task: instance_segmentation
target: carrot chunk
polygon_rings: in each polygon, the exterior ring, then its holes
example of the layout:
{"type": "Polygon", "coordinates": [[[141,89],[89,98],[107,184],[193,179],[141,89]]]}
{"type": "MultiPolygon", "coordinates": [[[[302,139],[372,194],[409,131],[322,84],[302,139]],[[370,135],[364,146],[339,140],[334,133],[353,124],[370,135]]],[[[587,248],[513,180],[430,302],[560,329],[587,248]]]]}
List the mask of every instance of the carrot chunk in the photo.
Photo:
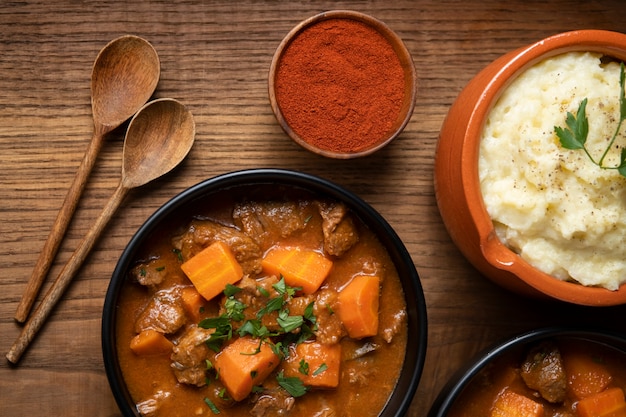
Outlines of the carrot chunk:
{"type": "Polygon", "coordinates": [[[183,271],[191,281],[197,290],[205,299],[209,300],[222,293],[227,284],[234,284],[242,278],[243,274],[243,270],[235,258],[227,244],[220,241],[216,241],[181,265],[183,271]]]}
{"type": "Polygon", "coordinates": [[[323,388],[335,388],[339,385],[341,354],[341,346],[338,344],[327,345],[316,342],[298,344],[292,353],[284,364],[284,374],[288,377],[296,377],[301,379],[304,385],[309,386],[323,388]]]}
{"type": "Polygon", "coordinates": [[[292,287],[301,287],[303,292],[307,294],[312,294],[320,287],[330,272],[332,265],[332,261],[328,259],[323,255],[317,252],[310,250],[305,250],[298,248],[274,248],[268,252],[262,261],[262,266],[265,272],[271,274],[278,276],[283,276],[287,284],[292,287]]]}
{"type": "Polygon", "coordinates": [[[499,394],[494,403],[491,410],[490,417],[542,417],[544,414],[544,409],[543,405],[525,396],[516,393],[507,389],[499,394]]]}
{"type": "Polygon", "coordinates": [[[380,279],[376,276],[358,276],[353,278],[349,284],[341,290],[338,296],[339,307],[338,314],[344,326],[350,337],[357,339],[376,335],[378,330],[379,289],[380,279]]]}
{"type": "Polygon", "coordinates": [[[579,417],[626,417],[626,403],[624,393],[620,387],[614,387],[616,388],[611,388],[582,399],[577,403],[576,410],[579,417]]]}
{"type": "Polygon", "coordinates": [[[185,310],[188,315],[193,321],[198,322],[200,319],[201,312],[205,304],[205,300],[203,296],[193,287],[189,286],[182,289],[181,294],[182,303],[185,310]]]}
{"type": "Polygon", "coordinates": [[[280,358],[276,355],[268,344],[259,340],[248,337],[241,337],[225,347],[216,357],[214,363],[220,379],[223,383],[231,397],[236,401],[240,401],[246,398],[252,390],[253,386],[261,384],[280,363],[280,358]]]}
{"type": "Polygon", "coordinates": [[[605,390],[612,381],[612,377],[610,373],[603,364],[598,362],[588,354],[580,352],[568,352],[563,358],[565,370],[568,377],[568,387],[576,398],[581,399],[605,390]]]}
{"type": "Polygon", "coordinates": [[[157,355],[171,353],[174,344],[161,333],[151,329],[143,331],[135,336],[130,342],[130,349],[137,355],[143,356],[148,355],[157,355]]]}

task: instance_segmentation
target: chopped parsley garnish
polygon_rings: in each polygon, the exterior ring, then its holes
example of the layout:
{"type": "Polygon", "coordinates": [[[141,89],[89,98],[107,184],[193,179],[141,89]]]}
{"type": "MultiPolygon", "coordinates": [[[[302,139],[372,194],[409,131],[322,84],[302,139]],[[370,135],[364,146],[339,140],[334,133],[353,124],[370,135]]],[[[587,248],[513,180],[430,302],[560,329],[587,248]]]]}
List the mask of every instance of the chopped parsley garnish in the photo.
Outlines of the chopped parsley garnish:
{"type": "Polygon", "coordinates": [[[289,298],[294,296],[296,292],[301,290],[303,288],[299,287],[291,287],[287,285],[285,281],[283,276],[281,276],[279,282],[273,285],[273,287],[279,294],[283,295],[287,295],[289,298]]]}
{"type": "Polygon", "coordinates": [[[271,298],[267,303],[264,308],[260,309],[257,313],[257,318],[261,318],[263,316],[282,309],[285,303],[284,297],[280,296],[279,297],[271,298]]]}
{"type": "Polygon", "coordinates": [[[289,315],[289,311],[285,309],[280,311],[278,316],[277,321],[285,333],[289,333],[294,331],[299,328],[304,324],[304,320],[303,316],[293,316],[289,315]]]}
{"type": "Polygon", "coordinates": [[[313,373],[313,374],[311,375],[316,376],[322,373],[328,369],[328,365],[327,367],[326,363],[322,363],[313,373]]]}
{"type": "Polygon", "coordinates": [[[309,373],[309,364],[303,359],[301,359],[299,363],[299,372],[304,375],[308,375],[309,373]]]}
{"type": "Polygon", "coordinates": [[[179,262],[183,262],[183,258],[182,253],[179,249],[173,248],[172,251],[177,257],[177,258],[179,262]]]}
{"type": "Polygon", "coordinates": [[[241,288],[231,284],[227,284],[223,292],[226,297],[231,297],[240,292],[241,292],[241,288]]]}
{"type": "Polygon", "coordinates": [[[263,338],[268,337],[271,335],[269,331],[266,326],[262,325],[262,323],[258,320],[248,320],[238,329],[238,333],[240,337],[244,336],[249,335],[256,338],[263,338]]]}
{"type": "MultiPolygon", "coordinates": [[[[205,329],[213,329],[213,332],[205,342],[210,349],[219,352],[225,342],[232,339],[234,332],[240,337],[249,336],[259,340],[258,348],[250,352],[241,352],[242,355],[254,355],[260,352],[262,343],[267,343],[276,355],[283,359],[289,355],[289,346],[303,342],[310,338],[317,327],[317,320],[314,314],[314,302],[307,304],[302,315],[291,315],[288,306],[288,301],[300,290],[286,284],[283,277],[271,287],[276,291],[277,296],[273,297],[267,290],[257,286],[258,293],[267,298],[267,302],[257,313],[255,318],[245,319],[251,316],[244,313],[248,306],[235,296],[243,290],[233,285],[227,285],[223,293],[226,298],[223,304],[222,314],[218,317],[206,318],[199,322],[198,326],[205,329]],[[272,313],[276,313],[276,322],[280,328],[270,331],[263,323],[263,317],[272,313]]],[[[298,377],[284,377],[282,370],[277,376],[278,383],[293,397],[299,397],[306,393],[307,389],[298,377]]],[[[300,363],[300,372],[308,375],[309,371],[308,364],[303,359],[300,363]]],[[[324,363],[315,371],[314,375],[318,374],[327,369],[324,363]]],[[[208,360],[206,366],[207,370],[216,370],[208,360]]],[[[257,375],[253,371],[252,378],[257,375]]]]}
{"type": "Polygon", "coordinates": [[[270,295],[270,293],[264,288],[259,286],[257,289],[261,295],[265,297],[269,297],[270,295]]]}
{"type": "Polygon", "coordinates": [[[285,377],[282,370],[277,376],[277,380],[280,386],[288,392],[292,396],[295,398],[305,395],[307,391],[307,387],[303,384],[302,380],[296,377],[285,377]]]}
{"type": "Polygon", "coordinates": [[[210,399],[205,397],[204,400],[204,401],[208,406],[213,413],[214,414],[220,414],[220,410],[217,407],[210,399]]]}
{"type": "Polygon", "coordinates": [[[226,312],[225,314],[229,319],[237,322],[244,320],[245,316],[244,311],[247,307],[247,306],[238,300],[230,297],[225,300],[224,307],[226,312]]]}
{"type": "Polygon", "coordinates": [[[224,343],[232,338],[233,332],[232,318],[231,318],[228,313],[215,317],[203,319],[198,325],[200,327],[206,329],[214,329],[214,331],[206,342],[209,347],[216,352],[218,353],[224,343]]]}

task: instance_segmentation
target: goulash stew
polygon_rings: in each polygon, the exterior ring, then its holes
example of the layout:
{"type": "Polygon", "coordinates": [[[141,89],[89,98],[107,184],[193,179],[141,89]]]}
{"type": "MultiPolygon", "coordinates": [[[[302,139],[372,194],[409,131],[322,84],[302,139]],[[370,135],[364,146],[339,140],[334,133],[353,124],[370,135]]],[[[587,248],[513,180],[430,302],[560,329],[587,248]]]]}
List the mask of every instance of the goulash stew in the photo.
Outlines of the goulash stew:
{"type": "Polygon", "coordinates": [[[448,417],[626,417],[626,402],[624,396],[626,388],[626,354],[605,346],[580,339],[542,341],[532,346],[520,356],[510,356],[501,358],[482,372],[477,377],[457,401],[448,417]]]}
{"type": "Polygon", "coordinates": [[[385,249],[370,230],[341,203],[311,198],[240,200],[217,198],[212,203],[169,230],[160,231],[142,251],[121,294],[117,317],[117,350],[124,379],[140,414],[144,416],[198,416],[219,414],[225,416],[378,416],[394,388],[403,363],[407,339],[407,317],[403,291],[396,270],[385,249]]]}

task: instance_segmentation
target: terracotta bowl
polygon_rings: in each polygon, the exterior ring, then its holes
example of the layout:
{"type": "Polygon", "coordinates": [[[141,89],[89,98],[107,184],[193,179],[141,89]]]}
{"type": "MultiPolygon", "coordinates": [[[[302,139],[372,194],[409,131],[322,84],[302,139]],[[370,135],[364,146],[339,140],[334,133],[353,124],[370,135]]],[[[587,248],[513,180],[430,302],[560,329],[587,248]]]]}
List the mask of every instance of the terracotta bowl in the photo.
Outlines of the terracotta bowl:
{"type": "Polygon", "coordinates": [[[414,108],[417,89],[417,77],[413,61],[409,52],[398,35],[391,30],[386,24],[373,17],[355,11],[337,10],[324,12],[306,19],[293,28],[280,43],[273,57],[269,71],[268,90],[271,107],[279,124],[292,140],[304,148],[316,154],[330,158],[343,159],[357,158],[372,154],[388,144],[401,133],[411,118],[414,108]],[[279,74],[279,67],[285,52],[296,38],[308,29],[322,22],[331,19],[346,19],[359,22],[375,30],[390,44],[399,60],[404,76],[402,99],[399,113],[385,136],[376,139],[375,144],[367,140],[368,146],[354,151],[338,151],[317,146],[302,137],[303,130],[291,126],[281,107],[282,103],[276,91],[277,78],[279,74]]]}
{"type": "Polygon", "coordinates": [[[479,142],[485,121],[490,111],[502,92],[520,73],[541,60],[569,51],[595,51],[626,61],[626,35],[614,32],[594,30],[582,30],[558,34],[504,55],[493,62],[476,75],[462,91],[450,109],[441,129],[435,161],[435,189],[437,201],[442,218],[454,242],[469,261],[487,277],[503,287],[525,295],[545,297],[582,305],[601,306],[626,304],[626,284],[614,291],[562,281],[536,269],[504,245],[495,234],[494,227],[484,205],[479,182],[478,167],[479,142]]]}
{"type": "MultiPolygon", "coordinates": [[[[571,343],[577,344],[583,341],[605,348],[609,348],[619,353],[626,355],[626,339],[623,334],[619,334],[611,331],[574,327],[549,327],[529,331],[512,337],[491,346],[480,352],[471,359],[450,378],[444,386],[433,403],[427,417],[444,417],[448,416],[455,403],[468,387],[481,376],[485,372],[493,372],[493,367],[497,360],[512,355],[518,355],[522,359],[529,346],[545,341],[556,341],[563,344],[571,343]]],[[[481,378],[480,383],[484,382],[481,378]]]]}
{"type": "Polygon", "coordinates": [[[427,341],[427,316],[425,300],[419,277],[409,253],[396,233],[377,211],[354,194],[322,178],[293,171],[273,169],[255,169],[227,173],[204,181],[182,192],[163,205],[140,227],[123,252],[113,273],[104,304],[102,320],[102,343],[104,366],[113,395],[124,417],[139,417],[135,403],[131,397],[123,375],[117,348],[117,318],[119,314],[118,306],[122,291],[129,281],[129,272],[144,246],[155,239],[164,227],[168,228],[203,211],[204,207],[220,206],[225,201],[232,201],[252,196],[256,198],[269,198],[273,195],[317,196],[344,203],[378,238],[387,251],[396,268],[404,291],[407,311],[408,337],[403,366],[395,387],[379,417],[400,417],[406,414],[417,388],[425,360],[427,341]]]}

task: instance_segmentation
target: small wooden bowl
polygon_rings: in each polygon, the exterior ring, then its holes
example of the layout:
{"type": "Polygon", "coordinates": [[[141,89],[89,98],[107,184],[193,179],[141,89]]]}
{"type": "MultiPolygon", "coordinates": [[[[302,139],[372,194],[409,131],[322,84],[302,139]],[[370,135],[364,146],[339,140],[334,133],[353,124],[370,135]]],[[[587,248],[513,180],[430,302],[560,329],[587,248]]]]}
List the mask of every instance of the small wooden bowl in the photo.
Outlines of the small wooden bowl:
{"type": "Polygon", "coordinates": [[[620,305],[626,303],[626,284],[614,291],[559,280],[535,268],[503,244],[496,235],[492,221],[485,207],[480,187],[478,169],[479,144],[485,122],[491,109],[505,88],[522,72],[541,60],[569,51],[591,51],[598,52],[626,61],[626,35],[614,32],[597,30],[581,30],[558,34],[504,55],[483,69],[464,89],[451,107],[442,127],[436,153],[434,178],[437,201],[442,218],[454,242],[469,261],[488,278],[507,289],[526,295],[559,300],[576,304],[594,306],[620,305]]]}
{"type": "Polygon", "coordinates": [[[316,154],[331,158],[346,159],[361,157],[371,154],[384,147],[400,134],[411,118],[414,108],[417,89],[417,77],[412,57],[400,38],[384,23],[370,16],[358,12],[341,10],[324,12],[304,20],[292,29],[282,41],[275,52],[271,63],[268,82],[270,103],[275,116],[279,124],[292,140],[304,148],[316,154]],[[284,53],[296,38],[309,28],[319,23],[331,19],[348,19],[362,23],[377,31],[382,37],[388,41],[398,58],[404,74],[404,86],[402,104],[398,115],[387,135],[379,139],[374,143],[365,148],[352,152],[339,152],[319,147],[307,141],[289,123],[281,109],[281,104],[276,92],[276,85],[280,63],[284,53]]]}

